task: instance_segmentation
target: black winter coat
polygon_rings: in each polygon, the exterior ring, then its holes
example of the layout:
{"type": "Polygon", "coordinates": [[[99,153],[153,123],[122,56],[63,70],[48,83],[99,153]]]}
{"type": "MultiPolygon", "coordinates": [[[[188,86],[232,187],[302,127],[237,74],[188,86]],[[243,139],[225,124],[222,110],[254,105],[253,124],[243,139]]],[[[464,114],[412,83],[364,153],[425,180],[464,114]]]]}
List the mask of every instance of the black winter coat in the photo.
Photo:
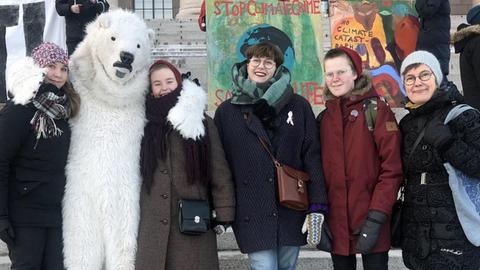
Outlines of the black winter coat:
{"type": "Polygon", "coordinates": [[[8,217],[13,226],[36,226],[61,227],[61,205],[63,197],[66,178],[64,169],[66,164],[70,141],[70,128],[66,119],[55,120],[55,124],[63,131],[62,136],[45,139],[40,137],[37,144],[36,135],[32,129],[30,122],[36,110],[32,103],[24,105],[16,105],[9,101],[0,113],[0,217],[8,217]]]}
{"type": "Polygon", "coordinates": [[[480,25],[472,25],[455,32],[452,37],[452,41],[454,45],[456,53],[460,53],[460,71],[463,93],[464,94],[466,103],[480,110],[480,25]]]}
{"type": "Polygon", "coordinates": [[[320,153],[319,136],[314,115],[308,102],[301,96],[294,94],[287,105],[281,109],[273,121],[275,128],[270,138],[258,117],[252,113],[252,108],[248,105],[234,105],[228,100],[222,103],[215,112],[215,120],[234,181],[236,189],[236,215],[233,227],[237,242],[242,253],[247,253],[276,248],[280,246],[301,246],[306,244],[306,235],[301,233],[301,229],[306,213],[289,209],[280,205],[278,200],[275,167],[270,157],[259,141],[258,136],[271,145],[278,160],[283,163],[308,173],[311,178],[308,184],[309,203],[328,204],[325,188],[320,153]],[[289,112],[292,116],[294,126],[287,122],[289,112]]]}
{"type": "Polygon", "coordinates": [[[109,3],[105,0],[97,0],[97,3],[93,3],[89,0],[56,0],[56,9],[58,14],[65,17],[66,25],[66,41],[69,46],[69,55],[74,51],[70,51],[70,45],[74,44],[73,48],[75,48],[78,43],[83,40],[85,33],[85,27],[87,24],[95,19],[97,15],[103,12],[107,12],[109,9],[109,3]],[[74,3],[82,5],[80,9],[80,13],[78,14],[73,13],[70,8],[74,3]]]}
{"type": "Polygon", "coordinates": [[[455,139],[451,146],[442,154],[423,139],[414,150],[410,160],[406,160],[412,151],[414,143],[425,123],[435,116],[440,116],[443,120],[456,101],[462,103],[462,98],[452,83],[450,88],[439,90],[435,93],[431,100],[416,109],[411,109],[409,114],[401,120],[400,125],[403,136],[403,156],[406,180],[405,197],[405,207],[403,213],[404,222],[402,226],[404,238],[402,242],[403,259],[406,266],[411,269],[422,270],[446,269],[451,270],[469,269],[474,270],[480,269],[480,248],[475,247],[467,240],[460,223],[456,212],[451,190],[448,183],[448,175],[442,163],[449,161],[456,168],[471,176],[480,177],[480,115],[479,111],[469,110],[464,112],[448,124],[455,139]]]}
{"type": "Polygon", "coordinates": [[[417,11],[420,19],[421,27],[418,34],[416,50],[425,50],[430,52],[436,56],[441,65],[442,72],[445,76],[449,74],[450,47],[450,16],[451,10],[449,0],[416,0],[415,5],[417,11]]]}

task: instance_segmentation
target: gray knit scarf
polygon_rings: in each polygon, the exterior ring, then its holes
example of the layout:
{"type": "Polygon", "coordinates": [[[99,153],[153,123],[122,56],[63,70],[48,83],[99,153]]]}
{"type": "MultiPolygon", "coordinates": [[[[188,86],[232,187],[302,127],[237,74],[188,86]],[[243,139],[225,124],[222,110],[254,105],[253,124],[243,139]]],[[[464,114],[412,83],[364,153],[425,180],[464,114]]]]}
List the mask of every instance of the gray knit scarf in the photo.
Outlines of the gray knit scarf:
{"type": "Polygon", "coordinates": [[[65,94],[59,95],[56,94],[51,91],[47,90],[36,95],[32,102],[32,103],[37,110],[34,115],[30,122],[36,134],[37,143],[40,138],[49,138],[59,136],[64,132],[56,126],[55,121],[57,119],[68,119],[69,117],[70,111],[68,107],[67,97],[65,94]]]}
{"type": "Polygon", "coordinates": [[[232,68],[232,78],[233,82],[232,91],[232,98],[231,103],[240,105],[253,104],[261,98],[265,99],[268,104],[274,108],[277,113],[286,105],[293,94],[293,91],[290,85],[291,76],[289,70],[283,66],[278,67],[273,77],[268,82],[260,84],[248,79],[247,68],[248,59],[247,61],[235,64],[232,68]]]}

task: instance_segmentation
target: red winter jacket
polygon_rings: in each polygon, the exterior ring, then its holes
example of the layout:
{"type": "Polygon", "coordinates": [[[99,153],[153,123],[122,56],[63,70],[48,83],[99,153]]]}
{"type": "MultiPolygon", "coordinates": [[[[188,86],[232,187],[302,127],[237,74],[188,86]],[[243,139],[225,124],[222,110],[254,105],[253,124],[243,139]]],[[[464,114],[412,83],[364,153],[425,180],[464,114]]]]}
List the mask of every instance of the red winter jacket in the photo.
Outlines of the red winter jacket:
{"type": "MultiPolygon", "coordinates": [[[[350,97],[336,98],[326,88],[326,110],[323,114],[320,126],[320,137],[322,153],[322,160],[330,209],[327,218],[333,237],[332,253],[342,255],[357,254],[356,247],[357,237],[353,233],[361,227],[365,220],[369,210],[377,210],[390,216],[400,186],[403,180],[401,157],[401,135],[393,113],[386,103],[381,99],[377,98],[377,112],[374,131],[369,131],[367,125],[363,108],[365,99],[379,96],[371,86],[371,78],[365,74],[361,74],[350,97]]],[[[390,249],[390,228],[388,220],[383,226],[377,244],[371,252],[383,252],[390,249]]]]}

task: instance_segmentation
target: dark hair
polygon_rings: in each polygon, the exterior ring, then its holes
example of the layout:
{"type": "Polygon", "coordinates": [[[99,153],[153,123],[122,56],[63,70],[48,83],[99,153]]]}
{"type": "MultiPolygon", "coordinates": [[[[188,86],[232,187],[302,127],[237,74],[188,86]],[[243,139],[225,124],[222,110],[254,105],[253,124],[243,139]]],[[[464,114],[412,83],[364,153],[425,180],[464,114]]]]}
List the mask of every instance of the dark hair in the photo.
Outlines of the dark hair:
{"type": "Polygon", "coordinates": [[[340,57],[345,57],[343,58],[347,59],[348,63],[350,66],[352,70],[357,76],[360,76],[360,74],[356,74],[356,71],[355,66],[353,62],[349,56],[343,51],[342,50],[337,48],[332,48],[334,49],[330,49],[325,55],[323,60],[324,64],[326,60],[335,58],[340,57]]]}
{"type": "Polygon", "coordinates": [[[68,99],[70,107],[70,117],[73,117],[77,115],[79,111],[80,107],[81,100],[79,94],[74,90],[73,86],[70,81],[66,80],[68,81],[62,87],[68,99]]]}
{"type": "Polygon", "coordinates": [[[253,57],[264,57],[273,59],[276,64],[277,69],[280,65],[282,65],[284,61],[284,57],[279,47],[269,42],[262,42],[251,46],[246,49],[245,54],[246,58],[249,60],[253,57]]]}
{"type": "MultiPolygon", "coordinates": [[[[424,63],[416,63],[412,64],[406,67],[404,70],[401,75],[404,76],[405,76],[406,73],[411,70],[414,69],[418,68],[419,66],[423,64],[424,63]]],[[[429,66],[428,67],[431,69],[429,66]]]]}

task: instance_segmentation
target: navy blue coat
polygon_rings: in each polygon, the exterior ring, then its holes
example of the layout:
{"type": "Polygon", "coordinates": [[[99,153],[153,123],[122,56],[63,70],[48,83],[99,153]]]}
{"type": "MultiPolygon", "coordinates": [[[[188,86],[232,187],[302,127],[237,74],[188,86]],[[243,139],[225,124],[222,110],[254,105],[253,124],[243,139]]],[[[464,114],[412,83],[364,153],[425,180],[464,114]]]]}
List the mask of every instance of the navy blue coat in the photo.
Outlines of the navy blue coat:
{"type": "Polygon", "coordinates": [[[236,214],[233,229],[241,252],[248,253],[275,248],[281,246],[300,246],[306,244],[306,236],[300,232],[305,216],[305,212],[296,211],[281,206],[278,201],[275,167],[270,157],[259,141],[257,135],[271,145],[278,160],[285,164],[307,172],[311,178],[308,184],[309,203],[327,203],[323,173],[321,163],[319,137],[314,115],[310,105],[303,97],[294,94],[288,103],[276,116],[274,120],[275,126],[272,136],[269,136],[258,117],[252,113],[252,108],[248,105],[235,105],[228,100],[222,103],[216,111],[215,120],[236,187],[236,214]],[[293,125],[287,123],[289,111],[293,113],[293,125]]]}
{"type": "Polygon", "coordinates": [[[417,11],[420,19],[421,27],[418,36],[416,50],[425,50],[430,52],[436,56],[440,63],[443,75],[449,75],[450,45],[450,16],[451,10],[449,0],[416,0],[415,5],[417,11]]]}

